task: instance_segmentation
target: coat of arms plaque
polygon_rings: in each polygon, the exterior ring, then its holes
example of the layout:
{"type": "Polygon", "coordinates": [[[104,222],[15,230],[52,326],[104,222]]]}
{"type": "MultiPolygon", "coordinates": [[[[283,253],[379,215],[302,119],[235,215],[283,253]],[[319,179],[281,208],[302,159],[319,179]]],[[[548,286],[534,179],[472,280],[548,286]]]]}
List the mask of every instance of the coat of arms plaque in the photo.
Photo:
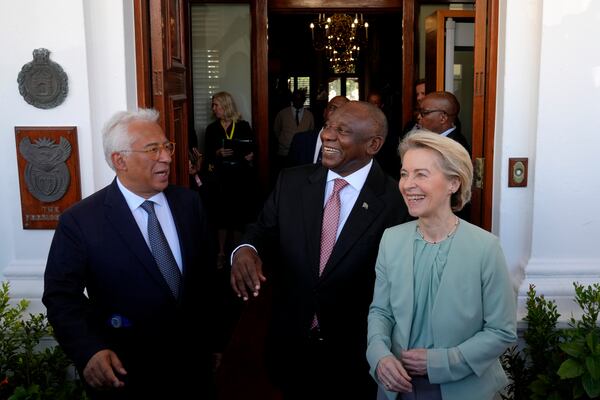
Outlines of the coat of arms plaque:
{"type": "Polygon", "coordinates": [[[50,51],[43,48],[33,50],[33,60],[23,66],[18,76],[19,91],[27,103],[42,109],[48,109],[56,107],[62,103],[66,97],[68,92],[68,79],[66,74],[60,65],[50,60],[50,51]]]}

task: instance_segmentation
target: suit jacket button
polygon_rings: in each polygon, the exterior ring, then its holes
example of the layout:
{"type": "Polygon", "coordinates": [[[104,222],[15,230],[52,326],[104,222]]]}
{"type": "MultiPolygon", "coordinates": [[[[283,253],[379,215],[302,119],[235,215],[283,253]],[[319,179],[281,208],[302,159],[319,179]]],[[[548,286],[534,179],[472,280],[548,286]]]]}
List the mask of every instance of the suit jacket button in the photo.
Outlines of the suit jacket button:
{"type": "Polygon", "coordinates": [[[110,322],[112,327],[115,328],[120,328],[122,325],[122,320],[121,316],[117,315],[113,315],[115,316],[112,316],[110,322]]]}

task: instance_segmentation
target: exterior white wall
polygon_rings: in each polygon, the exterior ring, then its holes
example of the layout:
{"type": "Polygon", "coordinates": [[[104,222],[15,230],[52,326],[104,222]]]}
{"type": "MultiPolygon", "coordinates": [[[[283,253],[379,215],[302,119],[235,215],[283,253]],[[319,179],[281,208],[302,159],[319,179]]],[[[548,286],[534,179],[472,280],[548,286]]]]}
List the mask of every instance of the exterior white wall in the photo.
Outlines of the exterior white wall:
{"type": "MultiPolygon", "coordinates": [[[[536,284],[538,291],[558,300],[560,310],[565,320],[573,307],[571,281],[586,283],[600,280],[600,182],[595,154],[600,146],[600,121],[595,118],[600,109],[600,52],[595,51],[595,38],[600,37],[600,2],[593,0],[504,0],[500,2],[497,116],[495,154],[493,232],[500,236],[511,269],[515,278],[524,271],[525,279],[521,286],[521,299],[529,283],[536,284]],[[529,157],[529,185],[525,188],[507,188],[509,157],[529,157]]],[[[14,298],[25,297],[33,300],[32,311],[40,310],[43,272],[53,230],[22,230],[14,126],[77,126],[82,194],[86,196],[107,184],[114,174],[104,163],[100,134],[101,125],[113,112],[136,105],[135,70],[132,6],[129,0],[21,0],[3,2],[0,14],[0,50],[4,56],[0,68],[0,165],[1,171],[0,205],[0,278],[10,280],[14,298]],[[61,106],[49,110],[41,110],[27,104],[19,94],[16,78],[23,65],[32,60],[32,51],[40,46],[51,50],[51,59],[62,66],[69,78],[69,95],[61,106]]]]}
{"type": "Polygon", "coordinates": [[[25,297],[32,300],[31,311],[36,312],[42,309],[39,299],[42,293],[43,273],[54,230],[25,230],[22,227],[14,126],[76,126],[79,151],[82,197],[89,195],[108,183],[114,175],[104,162],[100,134],[102,123],[115,111],[136,104],[135,87],[135,69],[132,6],[131,1],[115,0],[92,1],[84,0],[21,0],[2,2],[0,17],[0,51],[3,57],[0,67],[0,96],[2,103],[0,110],[0,165],[2,172],[0,196],[0,278],[10,280],[12,297],[17,298],[25,297]],[[17,77],[23,65],[32,60],[32,50],[43,47],[51,50],[50,59],[61,65],[68,77],[69,91],[67,98],[60,106],[47,110],[39,109],[27,104],[18,91],[17,77]]]}
{"type": "Polygon", "coordinates": [[[525,279],[520,288],[520,314],[524,314],[523,297],[530,283],[535,284],[538,292],[556,300],[563,320],[569,319],[571,311],[579,312],[572,300],[574,280],[586,284],[600,281],[600,181],[598,177],[597,150],[600,146],[600,121],[595,117],[600,109],[600,53],[594,49],[594,38],[600,37],[600,2],[589,0],[565,1],[559,0],[507,0],[501,6],[498,98],[494,186],[494,232],[500,236],[510,265],[516,275],[524,268],[525,279]],[[529,183],[527,188],[508,188],[508,157],[529,157],[529,183]]]}

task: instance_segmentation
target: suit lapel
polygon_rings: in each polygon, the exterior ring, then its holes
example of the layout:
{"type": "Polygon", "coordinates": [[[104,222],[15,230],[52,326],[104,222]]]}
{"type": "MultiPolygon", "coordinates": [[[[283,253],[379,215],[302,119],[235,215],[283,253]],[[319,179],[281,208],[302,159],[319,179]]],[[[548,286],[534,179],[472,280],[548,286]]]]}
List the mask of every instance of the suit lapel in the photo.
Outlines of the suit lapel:
{"type": "MultiPolygon", "coordinates": [[[[187,231],[185,226],[190,226],[184,222],[186,218],[184,215],[186,208],[184,204],[181,204],[180,198],[173,193],[170,186],[163,191],[169,205],[176,229],[181,253],[183,277],[185,276],[187,268],[187,262],[189,254],[189,246],[185,245],[189,243],[183,239],[191,238],[191,232],[187,231]]],[[[186,213],[189,219],[189,213],[186,213]]]]}
{"type": "Polygon", "coordinates": [[[153,279],[171,296],[171,293],[167,283],[160,272],[152,254],[128,206],[126,201],[117,185],[116,178],[108,189],[105,202],[106,216],[108,220],[121,237],[121,239],[130,249],[153,279]]]}
{"type": "Polygon", "coordinates": [[[376,219],[385,207],[384,201],[380,199],[381,193],[384,187],[385,176],[376,162],[374,162],[368,175],[364,185],[358,197],[334,247],[331,255],[321,277],[324,278],[334,270],[339,264],[346,254],[367,231],[369,227],[376,219]]]}
{"type": "Polygon", "coordinates": [[[325,168],[317,168],[309,177],[302,191],[302,206],[304,229],[306,237],[306,243],[308,243],[308,260],[312,270],[311,272],[313,277],[318,278],[320,251],[320,245],[321,229],[323,214],[323,208],[327,171],[325,168]]]}

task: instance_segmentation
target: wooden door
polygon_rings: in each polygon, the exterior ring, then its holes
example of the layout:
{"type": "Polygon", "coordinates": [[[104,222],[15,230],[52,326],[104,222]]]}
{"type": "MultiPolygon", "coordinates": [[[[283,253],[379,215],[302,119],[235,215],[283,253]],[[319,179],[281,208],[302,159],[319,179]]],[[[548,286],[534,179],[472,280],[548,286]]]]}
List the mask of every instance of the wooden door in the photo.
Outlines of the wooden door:
{"type": "Polygon", "coordinates": [[[187,94],[188,82],[188,45],[187,2],[183,0],[134,0],[134,7],[136,18],[136,43],[138,94],[138,103],[140,107],[152,107],[160,113],[160,123],[168,139],[176,143],[174,161],[171,168],[170,182],[179,185],[189,185],[188,170],[189,99],[187,94]]]}
{"type": "Polygon", "coordinates": [[[474,58],[472,122],[472,135],[471,139],[472,157],[475,173],[472,190],[471,211],[471,222],[491,231],[492,198],[493,150],[495,115],[495,95],[497,40],[497,0],[476,0],[474,11],[441,9],[426,19],[426,63],[427,91],[443,91],[445,86],[444,78],[445,24],[447,18],[453,18],[458,21],[465,20],[474,20],[474,58]]]}

